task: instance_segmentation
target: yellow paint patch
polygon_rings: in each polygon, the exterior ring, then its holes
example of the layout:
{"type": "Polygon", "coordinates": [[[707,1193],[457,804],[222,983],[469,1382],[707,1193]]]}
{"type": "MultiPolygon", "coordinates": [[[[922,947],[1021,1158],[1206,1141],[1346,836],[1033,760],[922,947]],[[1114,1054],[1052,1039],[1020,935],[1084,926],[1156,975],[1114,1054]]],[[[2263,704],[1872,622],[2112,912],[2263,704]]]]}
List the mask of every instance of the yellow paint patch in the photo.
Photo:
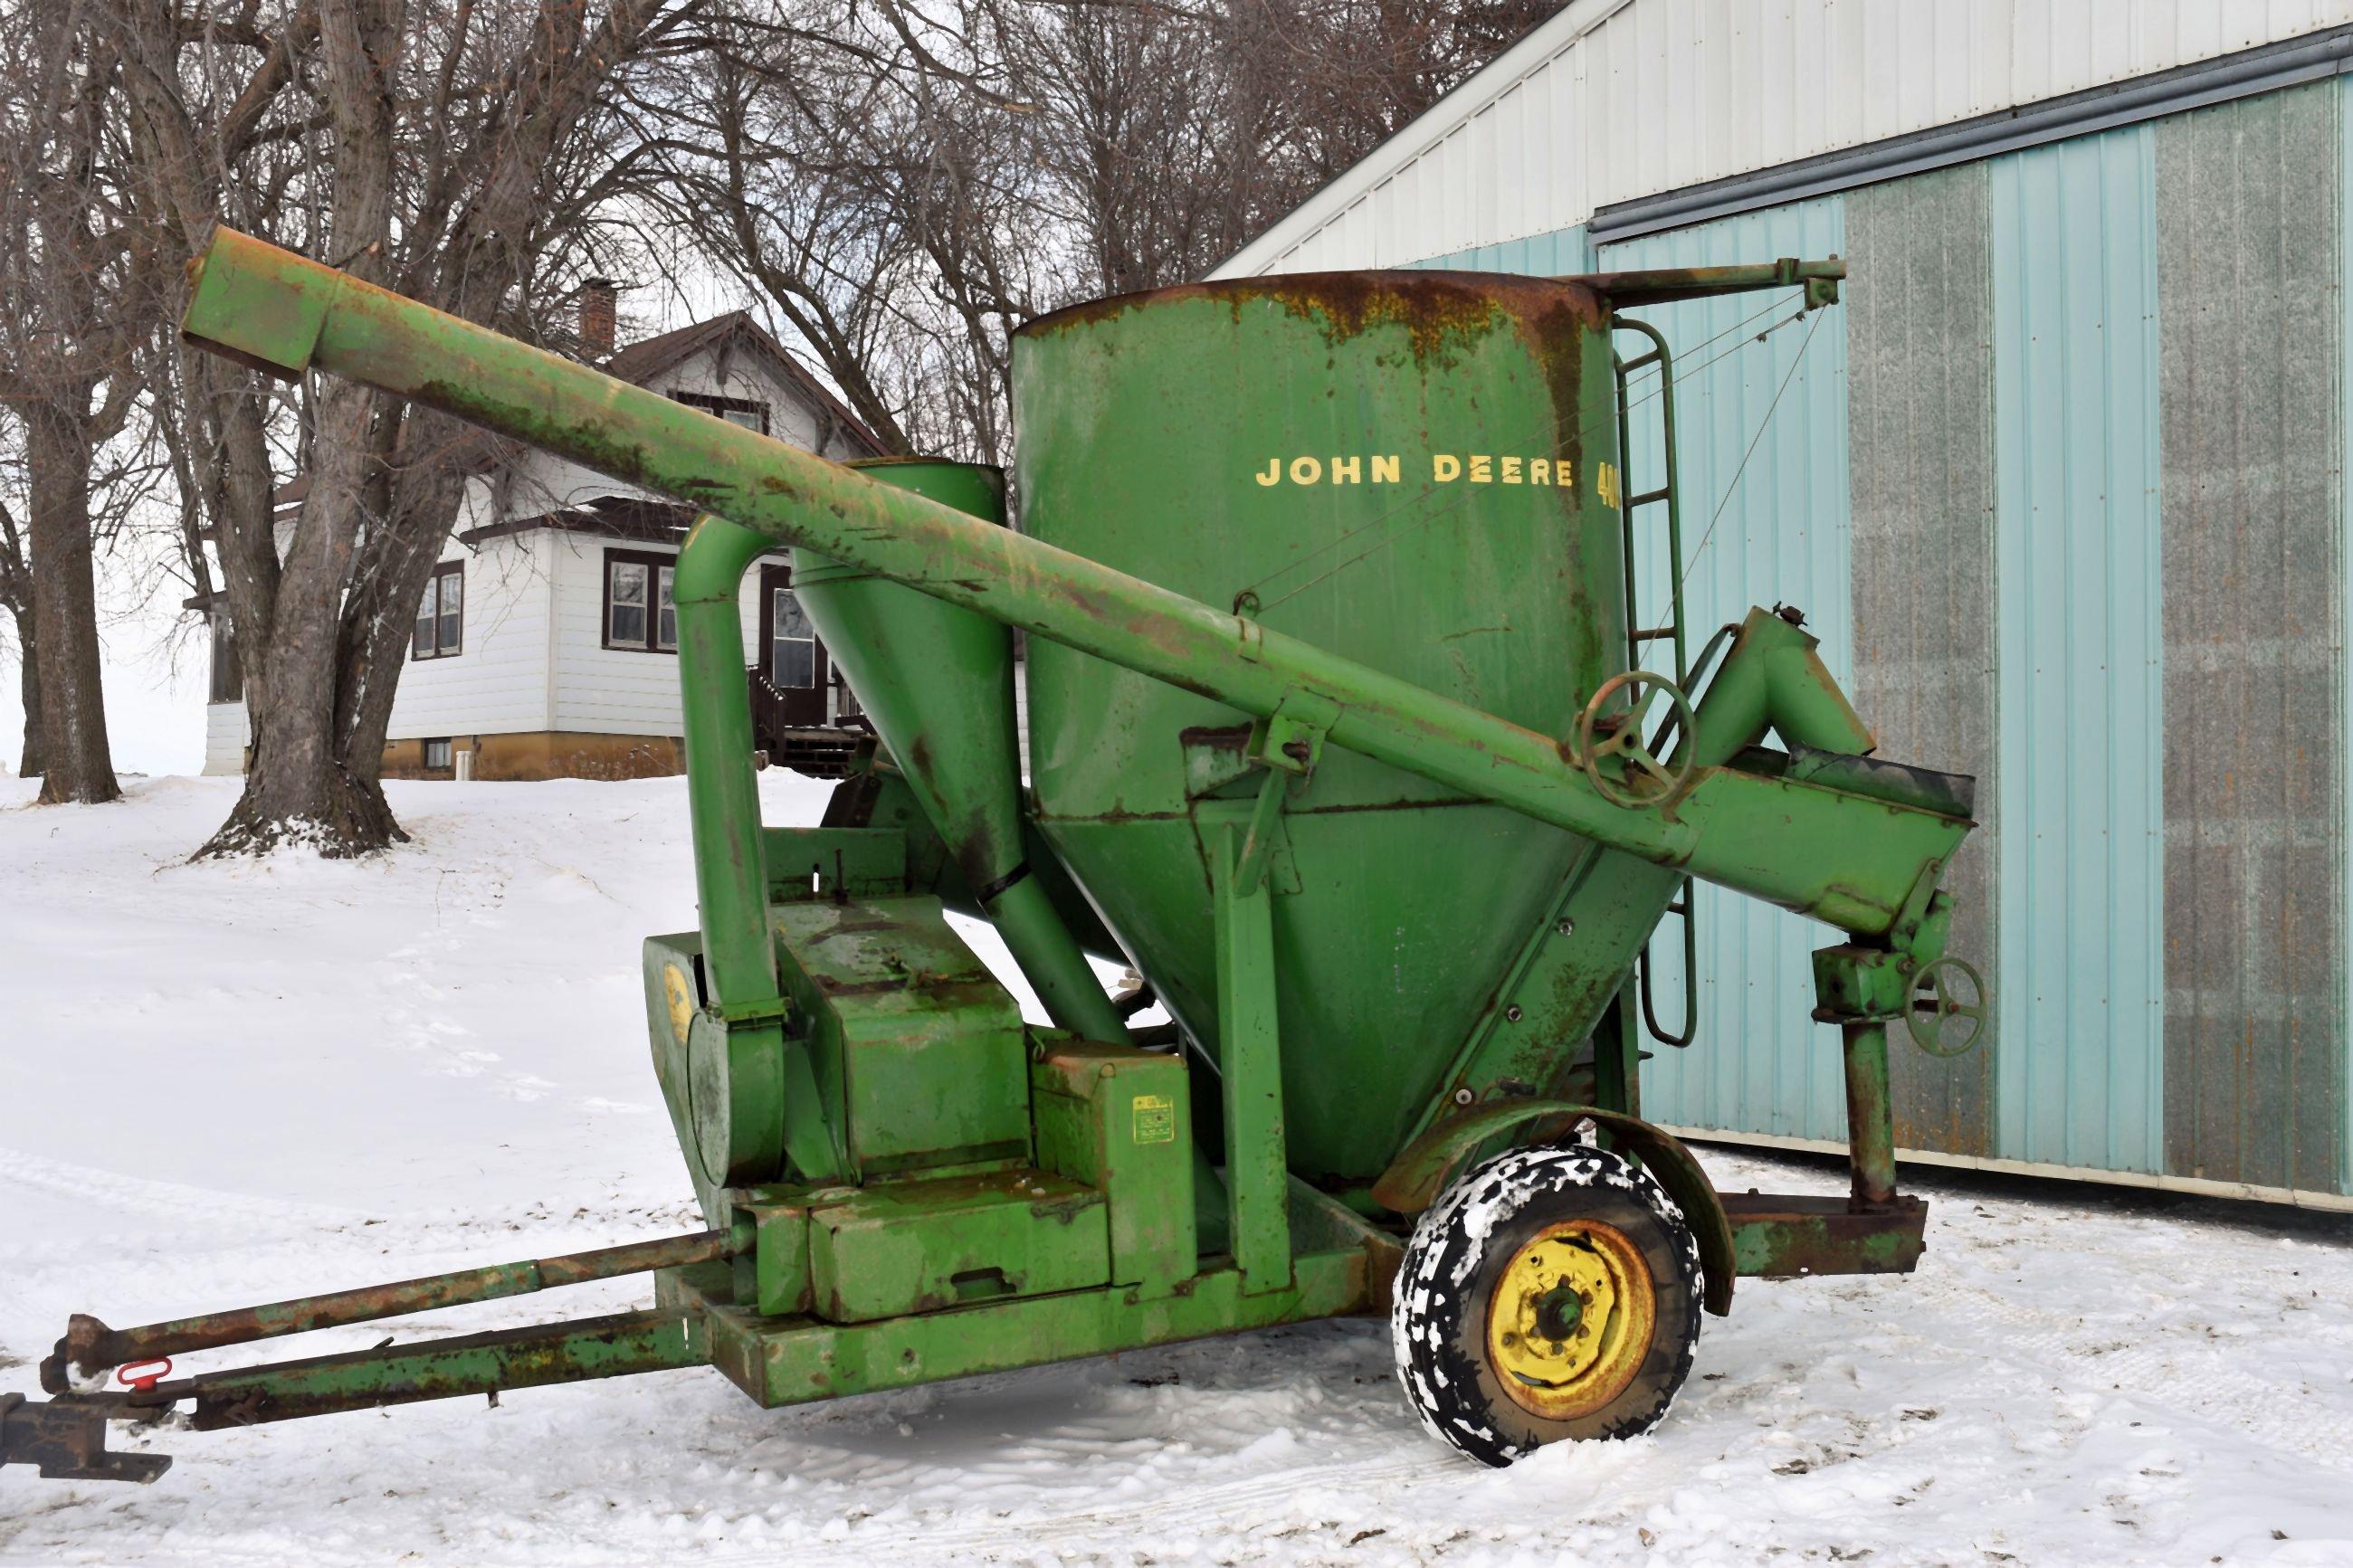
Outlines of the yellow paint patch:
{"type": "Polygon", "coordinates": [[[692,1018],[697,1007],[691,981],[679,965],[672,963],[664,965],[663,977],[670,1021],[676,1042],[683,1047],[687,1040],[692,1018]]]}

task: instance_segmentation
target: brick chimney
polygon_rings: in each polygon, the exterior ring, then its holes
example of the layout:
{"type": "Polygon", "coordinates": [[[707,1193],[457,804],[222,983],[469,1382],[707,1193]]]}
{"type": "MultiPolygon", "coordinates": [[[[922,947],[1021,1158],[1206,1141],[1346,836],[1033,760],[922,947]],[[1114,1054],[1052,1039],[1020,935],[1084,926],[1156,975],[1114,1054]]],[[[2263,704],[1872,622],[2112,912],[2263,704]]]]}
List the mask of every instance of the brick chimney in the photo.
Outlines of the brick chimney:
{"type": "Polygon", "coordinates": [[[579,298],[577,334],[580,353],[586,360],[601,360],[612,354],[616,346],[617,286],[610,279],[592,277],[582,283],[579,298]]]}

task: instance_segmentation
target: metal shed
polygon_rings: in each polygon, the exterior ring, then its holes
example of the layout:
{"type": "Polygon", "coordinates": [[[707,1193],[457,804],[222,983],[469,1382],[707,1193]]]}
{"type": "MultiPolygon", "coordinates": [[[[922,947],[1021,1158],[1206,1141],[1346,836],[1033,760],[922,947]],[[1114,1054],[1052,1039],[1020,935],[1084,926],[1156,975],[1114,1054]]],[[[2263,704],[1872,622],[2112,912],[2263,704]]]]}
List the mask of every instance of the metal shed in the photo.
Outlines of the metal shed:
{"type": "MultiPolygon", "coordinates": [[[[1708,300],[1645,312],[1675,343],[1691,624],[1704,628],[1775,596],[1800,606],[1889,752],[1978,777],[1985,826],[1947,880],[1966,900],[1953,950],[1984,961],[1999,1003],[1988,1047],[1951,1062],[1909,1054],[1897,1066],[1898,1142],[1919,1158],[2353,1208],[2353,1096],[2348,1096],[2346,509],[2347,228],[2353,206],[2353,1],[2010,0],[1932,7],[1807,0],[1578,0],[1219,268],[1219,276],[1410,265],[1545,273],[1843,254],[1852,268],[1845,308],[1818,316],[1708,300]]],[[[1667,1124],[1759,1142],[1832,1148],[1841,1130],[1836,1031],[1805,1024],[1813,931],[1797,918],[1700,893],[1698,1041],[1688,1052],[1660,1048],[1644,1071],[1646,1112],[1667,1124]]],[[[1631,489],[1661,455],[1636,447],[1631,489]]]]}

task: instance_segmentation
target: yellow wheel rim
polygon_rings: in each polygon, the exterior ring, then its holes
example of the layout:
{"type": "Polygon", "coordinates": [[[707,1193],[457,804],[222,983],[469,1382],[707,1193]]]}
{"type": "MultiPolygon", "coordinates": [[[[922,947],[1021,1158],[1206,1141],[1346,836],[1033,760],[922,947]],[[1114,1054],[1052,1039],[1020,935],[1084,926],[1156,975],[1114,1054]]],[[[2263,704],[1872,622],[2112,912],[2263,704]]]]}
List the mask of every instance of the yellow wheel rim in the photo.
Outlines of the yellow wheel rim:
{"type": "Polygon", "coordinates": [[[1652,1277],[1641,1252],[1623,1232],[1599,1221],[1575,1220],[1549,1226],[1512,1257],[1493,1288],[1488,1308],[1486,1351],[1504,1391],[1521,1406],[1547,1420],[1569,1420],[1604,1408],[1620,1394],[1641,1369],[1653,1337],[1656,1310],[1652,1277]]]}

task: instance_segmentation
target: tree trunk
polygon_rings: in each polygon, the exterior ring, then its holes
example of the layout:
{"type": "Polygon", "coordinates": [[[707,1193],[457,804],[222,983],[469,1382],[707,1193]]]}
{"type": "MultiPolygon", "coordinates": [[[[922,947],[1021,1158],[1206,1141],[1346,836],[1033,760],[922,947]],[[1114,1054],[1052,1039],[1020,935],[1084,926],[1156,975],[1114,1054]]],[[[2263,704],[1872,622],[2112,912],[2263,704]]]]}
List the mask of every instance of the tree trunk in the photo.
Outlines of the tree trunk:
{"type": "Polygon", "coordinates": [[[90,486],[91,450],[86,414],[54,402],[37,402],[25,406],[29,512],[28,532],[45,766],[41,803],[100,803],[119,797],[106,731],[96,617],[90,486]]]}
{"type": "Polygon", "coordinates": [[[262,700],[247,688],[254,748],[243,794],[228,818],[198,857],[263,853],[287,842],[308,845],[328,858],[366,855],[405,839],[377,784],[381,753],[358,762],[339,742],[346,728],[338,716],[341,624],[366,496],[379,489],[371,439],[377,395],[354,383],[332,383],[321,393],[312,486],[279,578],[260,667],[262,700]]]}
{"type": "MultiPolygon", "coordinates": [[[[258,853],[283,842],[302,842],[326,856],[364,856],[405,838],[379,786],[384,740],[420,595],[445,542],[475,463],[454,423],[403,410],[354,384],[329,379],[319,391],[306,453],[311,483],[280,563],[268,507],[246,513],[234,463],[216,494],[235,508],[216,527],[229,605],[243,658],[254,748],[244,793],[230,817],[198,856],[258,853]]],[[[455,79],[456,55],[443,63],[421,166],[412,169],[403,115],[425,108],[402,76],[416,72],[404,0],[332,0],[316,7],[318,73],[332,170],[328,250],[358,279],[394,286],[470,321],[497,317],[511,295],[528,299],[542,215],[568,199],[547,187],[617,64],[635,56],[666,0],[612,0],[590,37],[586,5],[543,4],[522,58],[499,58],[475,86],[455,79]],[[480,135],[478,147],[448,130],[454,83],[480,135]],[[396,197],[435,192],[426,212],[395,222],[396,197]]],[[[169,10],[156,6],[153,31],[170,32],[169,10]]]]}
{"type": "Polygon", "coordinates": [[[46,770],[38,669],[37,639],[32,615],[28,607],[16,614],[20,661],[20,695],[24,719],[23,745],[17,772],[20,777],[42,776],[46,770]]]}

